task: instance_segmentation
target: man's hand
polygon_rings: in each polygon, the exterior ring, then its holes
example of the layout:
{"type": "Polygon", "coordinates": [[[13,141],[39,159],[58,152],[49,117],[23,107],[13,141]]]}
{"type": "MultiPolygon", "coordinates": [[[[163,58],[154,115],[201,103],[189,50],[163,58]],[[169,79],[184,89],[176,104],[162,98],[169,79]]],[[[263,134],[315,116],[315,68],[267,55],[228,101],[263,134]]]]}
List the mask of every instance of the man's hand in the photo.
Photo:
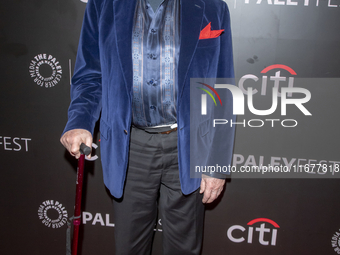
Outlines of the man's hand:
{"type": "Polygon", "coordinates": [[[204,193],[204,195],[202,201],[204,203],[210,203],[214,201],[221,193],[223,189],[225,182],[225,180],[223,179],[214,178],[206,175],[202,174],[202,179],[200,189],[200,193],[204,193]]]}
{"type": "MultiPolygon", "coordinates": [[[[80,157],[80,153],[79,149],[82,142],[91,148],[92,148],[92,140],[93,140],[92,136],[90,132],[84,129],[75,129],[67,131],[61,138],[60,141],[63,145],[70,153],[73,156],[78,159],[80,157]]],[[[91,154],[89,154],[88,158],[90,159],[91,158],[91,154]]]]}

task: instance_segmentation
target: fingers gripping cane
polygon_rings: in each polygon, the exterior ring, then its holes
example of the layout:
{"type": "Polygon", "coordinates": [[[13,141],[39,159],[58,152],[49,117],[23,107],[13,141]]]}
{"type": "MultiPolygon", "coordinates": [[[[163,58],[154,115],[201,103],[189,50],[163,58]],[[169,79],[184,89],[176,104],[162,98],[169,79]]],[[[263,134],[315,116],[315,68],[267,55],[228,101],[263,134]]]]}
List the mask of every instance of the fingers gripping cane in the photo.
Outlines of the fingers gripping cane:
{"type": "MultiPolygon", "coordinates": [[[[73,230],[72,251],[72,255],[77,255],[78,241],[79,231],[79,227],[81,223],[81,205],[82,193],[83,179],[84,169],[85,155],[89,155],[91,152],[91,148],[82,143],[80,146],[80,153],[81,153],[80,157],[78,161],[77,175],[76,188],[76,196],[75,203],[74,216],[69,219],[72,221],[73,219],[73,230]]],[[[69,222],[68,222],[67,245],[66,253],[67,255],[71,255],[70,250],[70,234],[71,222],[69,222]]]]}

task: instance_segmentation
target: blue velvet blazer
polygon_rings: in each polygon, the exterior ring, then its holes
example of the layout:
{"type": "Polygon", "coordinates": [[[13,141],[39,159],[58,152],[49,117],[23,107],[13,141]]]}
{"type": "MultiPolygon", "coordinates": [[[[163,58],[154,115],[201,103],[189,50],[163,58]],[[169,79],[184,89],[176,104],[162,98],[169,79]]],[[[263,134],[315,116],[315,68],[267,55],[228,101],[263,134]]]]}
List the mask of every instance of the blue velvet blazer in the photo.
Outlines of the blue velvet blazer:
{"type": "MultiPolygon", "coordinates": [[[[89,0],[86,8],[71,88],[71,102],[68,114],[68,121],[64,131],[79,128],[85,129],[93,133],[95,124],[101,114],[100,126],[101,140],[101,157],[105,183],[112,195],[118,198],[122,196],[128,162],[130,133],[130,129],[132,117],[132,81],[133,77],[131,49],[133,20],[136,0],[89,0]]],[[[199,125],[190,127],[190,78],[211,77],[233,77],[233,65],[229,13],[226,3],[221,0],[182,0],[180,21],[181,31],[181,39],[178,78],[177,116],[178,128],[178,151],[179,169],[182,192],[188,194],[196,190],[200,184],[200,178],[190,178],[190,132],[194,132],[200,140],[201,133],[206,134],[199,125]],[[199,40],[200,31],[210,22],[213,30],[225,29],[224,33],[216,38],[199,40]]],[[[204,142],[205,148],[199,148],[201,155],[206,155],[202,162],[214,162],[214,150],[224,152],[223,161],[226,165],[231,163],[234,138],[234,129],[228,129],[225,133],[226,139],[214,138],[214,131],[210,128],[210,140],[204,142]]],[[[230,107],[225,113],[225,119],[234,118],[230,107]]]]}

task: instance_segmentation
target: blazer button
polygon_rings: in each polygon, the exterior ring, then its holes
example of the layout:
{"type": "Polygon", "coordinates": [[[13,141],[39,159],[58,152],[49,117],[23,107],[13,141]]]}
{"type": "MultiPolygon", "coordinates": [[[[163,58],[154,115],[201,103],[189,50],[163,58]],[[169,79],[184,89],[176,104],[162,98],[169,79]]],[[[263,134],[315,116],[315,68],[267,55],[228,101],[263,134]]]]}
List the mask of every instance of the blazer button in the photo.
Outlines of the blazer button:
{"type": "Polygon", "coordinates": [[[128,134],[127,130],[124,130],[124,133],[127,134],[128,134]]]}

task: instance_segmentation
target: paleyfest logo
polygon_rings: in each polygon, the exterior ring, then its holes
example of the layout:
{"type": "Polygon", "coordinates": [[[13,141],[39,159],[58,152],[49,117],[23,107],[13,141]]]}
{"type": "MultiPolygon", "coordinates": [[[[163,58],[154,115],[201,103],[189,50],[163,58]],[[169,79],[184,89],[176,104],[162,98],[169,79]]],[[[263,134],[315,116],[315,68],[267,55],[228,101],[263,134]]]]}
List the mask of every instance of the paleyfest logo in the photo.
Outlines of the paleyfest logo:
{"type": "MultiPolygon", "coordinates": [[[[304,88],[293,87],[294,83],[294,77],[296,73],[293,69],[285,65],[277,64],[266,67],[266,68],[261,71],[262,75],[261,92],[249,86],[246,90],[243,84],[247,81],[259,82],[259,78],[252,74],[247,74],[241,77],[238,83],[238,87],[230,84],[216,84],[213,86],[199,82],[203,87],[196,87],[207,93],[201,94],[201,115],[207,115],[207,94],[211,97],[216,107],[223,107],[223,101],[218,93],[216,89],[227,89],[231,92],[233,99],[233,115],[245,115],[245,94],[247,98],[247,106],[250,112],[258,116],[268,116],[276,111],[278,104],[278,97],[281,97],[281,116],[287,116],[287,105],[295,105],[304,115],[308,116],[312,115],[303,104],[307,103],[311,99],[311,95],[310,91],[304,88]],[[253,95],[259,93],[265,97],[267,93],[268,80],[273,81],[272,96],[272,104],[269,109],[261,110],[255,108],[253,102],[253,95]],[[281,87],[281,92],[279,92],[279,86],[281,82],[287,82],[288,79],[288,87],[281,87]],[[282,69],[294,76],[290,77],[281,76],[282,69]],[[280,69],[276,71],[274,76],[270,76],[266,75],[270,70],[280,69]],[[303,97],[297,98],[289,98],[294,94],[298,94],[303,95],[303,97]],[[214,95],[218,98],[219,104],[217,102],[214,95]]],[[[295,127],[299,123],[294,119],[274,119],[266,118],[265,120],[259,119],[253,119],[234,122],[232,120],[222,119],[213,119],[213,126],[220,125],[229,124],[230,126],[237,125],[253,127],[262,127],[268,122],[273,128],[278,121],[283,127],[295,127]]]]}
{"type": "Polygon", "coordinates": [[[266,5],[276,5],[281,6],[285,5],[290,6],[296,6],[300,5],[307,6],[317,6],[318,8],[319,4],[320,1],[321,3],[320,7],[321,6],[326,6],[327,3],[327,7],[338,7],[337,0],[328,0],[324,1],[316,0],[245,0],[245,4],[256,3],[257,5],[261,4],[266,5]]]}

